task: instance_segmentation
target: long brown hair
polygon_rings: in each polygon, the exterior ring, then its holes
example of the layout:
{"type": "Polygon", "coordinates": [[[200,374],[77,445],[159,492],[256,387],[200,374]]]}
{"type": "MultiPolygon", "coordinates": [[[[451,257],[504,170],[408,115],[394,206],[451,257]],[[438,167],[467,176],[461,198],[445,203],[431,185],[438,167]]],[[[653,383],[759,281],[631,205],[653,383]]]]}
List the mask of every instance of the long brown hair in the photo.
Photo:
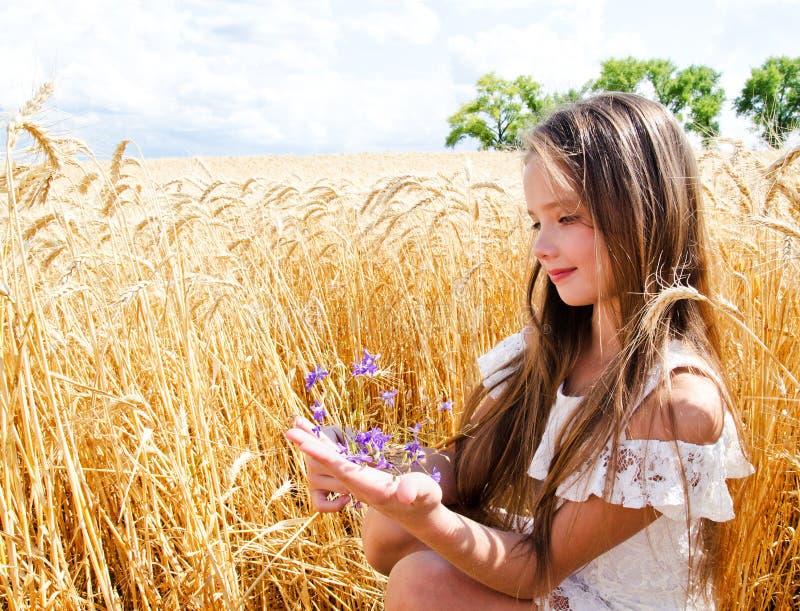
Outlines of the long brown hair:
{"type": "MultiPolygon", "coordinates": [[[[610,289],[619,299],[619,338],[622,348],[582,400],[559,442],[547,476],[541,483],[526,475],[534,452],[540,442],[558,389],[589,339],[593,306],[572,307],[563,303],[538,262],[533,264],[527,290],[530,342],[492,407],[475,423],[475,415],[488,390],[479,387],[468,400],[462,418],[463,437],[456,441],[455,470],[460,503],[465,512],[488,524],[512,529],[514,516],[533,516],[534,522],[528,541],[536,555],[539,578],[549,579],[550,531],[557,506],[556,489],[566,478],[596,460],[607,445],[611,445],[609,473],[615,473],[618,442],[643,395],[649,374],[663,363],[670,340],[681,339],[720,374],[717,334],[710,303],[690,296],[709,294],[708,268],[699,179],[694,155],[681,127],[664,106],[635,95],[608,93],[580,101],[558,110],[528,134],[526,163],[533,159],[568,182],[587,209],[608,250],[610,289]]],[[[703,579],[713,578],[715,548],[714,525],[704,522],[701,526],[702,565],[691,573],[703,579]]],[[[614,478],[609,478],[605,497],[610,498],[614,478]]],[[[723,400],[730,401],[723,387],[723,400]]]]}

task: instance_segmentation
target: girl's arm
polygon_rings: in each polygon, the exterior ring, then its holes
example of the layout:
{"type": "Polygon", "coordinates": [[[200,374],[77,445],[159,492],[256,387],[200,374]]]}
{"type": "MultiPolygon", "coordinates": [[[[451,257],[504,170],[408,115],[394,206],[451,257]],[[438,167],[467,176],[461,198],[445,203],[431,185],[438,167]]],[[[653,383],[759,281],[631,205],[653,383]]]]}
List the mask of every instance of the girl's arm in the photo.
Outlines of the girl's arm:
{"type": "MultiPolygon", "coordinates": [[[[555,514],[551,528],[551,563],[548,569],[550,582],[536,578],[537,559],[523,543],[525,534],[493,529],[453,512],[442,503],[442,490],[428,475],[412,472],[398,477],[367,467],[362,467],[349,462],[303,430],[293,429],[285,435],[305,453],[325,466],[333,477],[350,490],[354,496],[404,528],[407,532],[473,579],[497,591],[519,598],[533,598],[547,593],[551,588],[601,554],[621,543],[656,519],[660,514],[651,506],[635,509],[613,504],[592,495],[584,502],[566,501],[555,514]]],[[[697,444],[712,444],[720,435],[718,421],[725,408],[716,389],[706,378],[691,374],[673,376],[672,384],[662,396],[680,424],[667,437],[697,444]]]]}
{"type": "MultiPolygon", "coordinates": [[[[371,507],[364,514],[361,533],[364,551],[367,561],[376,570],[387,576],[398,561],[410,553],[430,548],[411,534],[401,525],[371,507]]],[[[342,510],[350,501],[349,490],[333,477],[328,467],[311,457],[305,456],[310,497],[313,509],[322,512],[333,512],[342,510]],[[329,500],[332,491],[338,492],[343,495],[329,500]]],[[[424,455],[418,466],[412,467],[412,471],[432,473],[434,466],[441,475],[439,484],[442,491],[442,504],[451,505],[457,502],[453,462],[456,447],[452,446],[440,451],[425,447],[420,448],[424,455]]],[[[344,436],[339,426],[322,427],[324,444],[328,438],[333,446],[344,441],[344,436]]],[[[473,421],[478,421],[495,402],[488,395],[473,417],[473,421]]],[[[299,416],[293,425],[309,433],[313,432],[313,423],[299,416]]]]}
{"type": "Polygon", "coordinates": [[[653,508],[632,509],[610,504],[595,497],[581,503],[566,502],[556,514],[552,529],[553,546],[551,572],[552,584],[536,581],[536,559],[522,542],[524,534],[493,529],[460,515],[442,504],[442,490],[427,474],[411,473],[396,477],[378,470],[350,463],[329,446],[302,429],[292,429],[285,435],[307,455],[326,467],[333,476],[357,498],[396,523],[417,539],[475,580],[497,591],[520,598],[531,598],[543,594],[596,556],[617,545],[649,524],[657,515],[653,508]]]}
{"type": "MultiPolygon", "coordinates": [[[[306,471],[312,507],[318,512],[336,512],[344,508],[349,502],[349,490],[338,481],[324,464],[310,456],[306,456],[306,471]],[[332,492],[343,495],[331,500],[327,499],[332,492]]],[[[424,457],[419,460],[419,464],[411,468],[412,472],[432,473],[434,468],[441,474],[440,485],[443,492],[443,503],[448,504],[454,503],[456,494],[454,479],[453,458],[454,450],[452,446],[444,451],[421,446],[424,457]]],[[[345,439],[339,426],[326,426],[321,429],[320,442],[334,449],[345,439]]],[[[314,426],[309,420],[299,416],[293,422],[293,427],[302,430],[309,434],[313,434],[314,426]]]]}
{"type": "MultiPolygon", "coordinates": [[[[380,573],[388,575],[397,562],[411,553],[431,549],[409,532],[403,526],[373,508],[369,507],[363,517],[361,533],[364,554],[369,564],[380,573]]],[[[427,455],[420,461],[422,466],[412,468],[415,471],[431,473],[434,465],[441,474],[440,487],[442,491],[442,503],[447,504],[455,503],[455,487],[452,463],[453,448],[439,452],[426,448],[421,448],[427,455]]]]}

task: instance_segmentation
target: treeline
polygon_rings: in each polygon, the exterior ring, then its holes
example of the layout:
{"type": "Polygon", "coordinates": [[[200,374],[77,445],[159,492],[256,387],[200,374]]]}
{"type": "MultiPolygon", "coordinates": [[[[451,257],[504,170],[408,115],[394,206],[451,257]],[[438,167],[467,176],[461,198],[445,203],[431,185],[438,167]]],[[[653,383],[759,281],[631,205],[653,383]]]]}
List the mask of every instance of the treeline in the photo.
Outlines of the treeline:
{"type": "MultiPolygon", "coordinates": [[[[579,88],[557,93],[545,93],[542,85],[524,74],[512,80],[502,79],[492,71],[477,80],[477,97],[464,104],[449,118],[450,132],[446,139],[446,146],[453,147],[465,138],[477,138],[481,149],[517,148],[525,130],[556,106],[603,91],[636,92],[657,100],[669,108],[688,130],[700,135],[704,141],[719,135],[718,117],[727,96],[719,83],[721,73],[705,65],[693,65],[680,69],[671,61],[663,59],[642,60],[628,57],[608,59],[602,63],[600,77],[589,81],[579,88]]],[[[781,148],[790,132],[800,127],[800,57],[770,57],[759,67],[753,68],[739,95],[732,102],[737,115],[749,118],[756,127],[762,139],[772,147],[781,148]]]]}

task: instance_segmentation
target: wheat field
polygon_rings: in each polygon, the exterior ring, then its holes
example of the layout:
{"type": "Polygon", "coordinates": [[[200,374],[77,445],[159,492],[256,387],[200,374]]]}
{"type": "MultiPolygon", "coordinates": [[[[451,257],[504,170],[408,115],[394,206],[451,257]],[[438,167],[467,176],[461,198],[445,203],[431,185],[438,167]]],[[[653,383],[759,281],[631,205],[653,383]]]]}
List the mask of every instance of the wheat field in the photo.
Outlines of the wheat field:
{"type": "MultiPolygon", "coordinates": [[[[521,202],[520,159],[513,154],[363,156],[307,159],[140,161],[122,142],[109,162],[98,163],[84,144],[46,133],[38,114],[49,92],[46,87],[6,125],[7,146],[0,187],[4,200],[0,312],[3,371],[0,380],[0,607],[10,609],[380,609],[385,580],[368,567],[359,547],[359,508],[336,515],[314,514],[306,500],[302,462],[281,436],[294,414],[311,415],[311,402],[322,399],[333,423],[398,432],[426,419],[420,439],[432,445],[452,434],[464,395],[477,380],[476,357],[520,327],[528,235],[521,202]],[[347,374],[364,349],[380,354],[380,373],[358,382],[347,374]],[[305,390],[304,375],[319,364],[331,372],[321,389],[305,390]],[[378,399],[380,390],[398,389],[394,408],[378,399]],[[455,416],[436,409],[444,400],[453,400],[455,416]]],[[[800,155],[797,150],[754,154],[736,143],[722,142],[699,155],[716,259],[714,295],[723,330],[725,362],[757,474],[735,487],[738,517],[724,531],[724,609],[792,608],[800,604],[800,342],[800,155]]]]}

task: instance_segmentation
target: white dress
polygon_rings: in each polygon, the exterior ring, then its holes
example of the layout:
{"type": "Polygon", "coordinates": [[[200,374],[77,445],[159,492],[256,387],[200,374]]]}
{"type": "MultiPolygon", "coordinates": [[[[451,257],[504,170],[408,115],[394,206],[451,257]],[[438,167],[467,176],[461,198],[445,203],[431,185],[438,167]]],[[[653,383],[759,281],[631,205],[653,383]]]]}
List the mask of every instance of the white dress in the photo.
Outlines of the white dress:
{"type": "MultiPolygon", "coordinates": [[[[633,508],[652,506],[662,514],[645,529],[593,560],[561,583],[548,598],[548,608],[563,610],[632,609],[708,609],[711,603],[698,592],[687,592],[690,536],[696,532],[701,517],[720,522],[732,519],[735,515],[725,479],[745,477],[754,471],[742,453],[735,426],[730,414],[726,413],[722,434],[714,444],[702,445],[680,442],[620,438],[618,448],[618,468],[610,502],[633,508]],[[688,485],[691,535],[687,530],[684,482],[682,468],[688,485]]],[[[527,474],[541,481],[547,474],[558,435],[580,401],[580,397],[565,396],[560,387],[542,439],[527,474]]],[[[562,500],[585,501],[591,494],[603,498],[610,445],[595,466],[574,474],[558,488],[556,493],[562,500]]],[[[520,332],[504,340],[477,361],[487,387],[503,379],[510,371],[507,363],[524,349],[524,340],[520,332]]],[[[705,363],[677,342],[671,342],[667,358],[668,369],[690,367],[713,374],[705,363]]],[[[658,384],[660,376],[655,373],[650,378],[645,397],[658,384]]],[[[497,397],[500,386],[489,393],[497,397]]]]}

